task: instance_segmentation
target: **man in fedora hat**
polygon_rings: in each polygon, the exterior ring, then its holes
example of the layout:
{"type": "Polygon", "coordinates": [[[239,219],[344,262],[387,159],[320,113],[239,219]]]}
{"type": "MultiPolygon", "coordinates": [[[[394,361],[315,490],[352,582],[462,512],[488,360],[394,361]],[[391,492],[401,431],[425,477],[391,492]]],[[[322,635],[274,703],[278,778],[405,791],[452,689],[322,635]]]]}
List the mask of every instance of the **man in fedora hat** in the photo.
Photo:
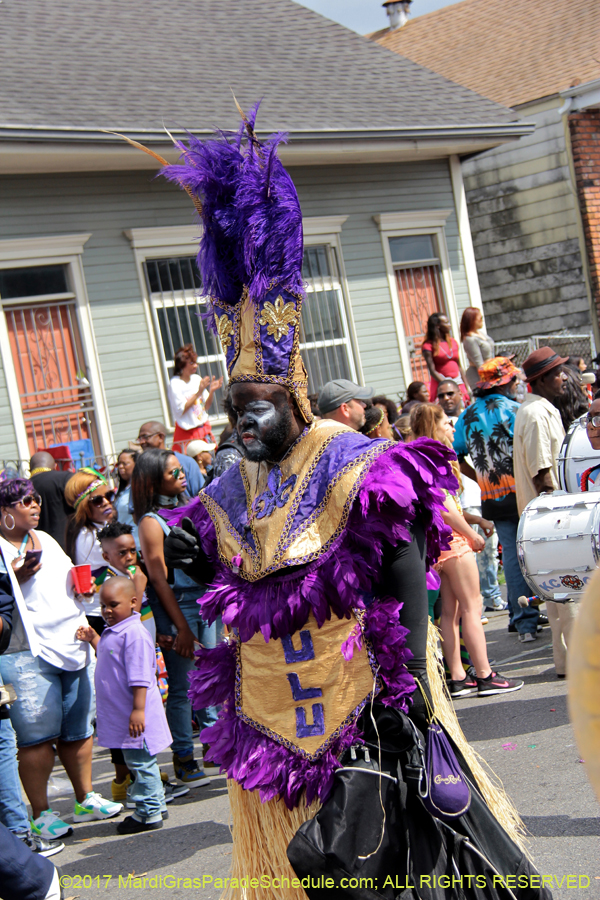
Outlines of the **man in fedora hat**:
{"type": "Polygon", "coordinates": [[[557,459],[565,434],[560,414],[553,401],[564,393],[565,376],[562,368],[568,359],[559,357],[550,347],[541,347],[529,355],[523,364],[523,370],[532,392],[526,396],[516,415],[514,435],[514,469],[518,510],[520,515],[528,503],[540,494],[559,489],[557,459]]]}
{"type": "MultiPolygon", "coordinates": [[[[552,402],[563,394],[566,378],[562,368],[567,360],[558,356],[551,348],[543,347],[531,354],[522,365],[527,381],[531,386],[533,392],[527,395],[517,414],[515,424],[514,463],[517,492],[517,501],[520,514],[529,502],[540,494],[558,489],[557,459],[565,434],[560,413],[552,402]]],[[[569,599],[563,602],[547,601],[546,608],[552,633],[553,656],[557,677],[564,678],[566,671],[566,653],[576,605],[569,599]]]]}
{"type": "Polygon", "coordinates": [[[481,492],[482,515],[494,523],[503,551],[503,562],[506,580],[509,611],[509,631],[518,632],[520,641],[527,642],[535,640],[539,617],[537,607],[520,608],[518,601],[519,596],[530,592],[521,572],[517,555],[516,539],[519,520],[513,471],[513,434],[515,419],[519,406],[515,398],[519,371],[507,357],[496,357],[485,362],[479,370],[480,381],[474,386],[474,400],[460,416],[456,424],[454,448],[458,456],[463,474],[478,481],[481,492]],[[473,465],[466,461],[468,456],[473,465]]]}

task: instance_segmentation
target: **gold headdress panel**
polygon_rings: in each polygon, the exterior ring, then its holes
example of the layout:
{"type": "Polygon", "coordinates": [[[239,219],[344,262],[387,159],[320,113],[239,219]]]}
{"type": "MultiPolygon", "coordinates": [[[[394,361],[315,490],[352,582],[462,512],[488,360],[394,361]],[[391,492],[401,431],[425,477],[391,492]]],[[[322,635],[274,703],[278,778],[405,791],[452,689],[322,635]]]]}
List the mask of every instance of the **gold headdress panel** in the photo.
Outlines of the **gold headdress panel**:
{"type": "Polygon", "coordinates": [[[246,288],[238,304],[233,307],[213,301],[217,330],[226,359],[230,384],[252,382],[281,385],[287,389],[294,398],[304,420],[311,423],[312,417],[308,396],[308,383],[307,374],[299,350],[302,295],[282,288],[276,285],[262,297],[258,303],[252,300],[246,288]]]}

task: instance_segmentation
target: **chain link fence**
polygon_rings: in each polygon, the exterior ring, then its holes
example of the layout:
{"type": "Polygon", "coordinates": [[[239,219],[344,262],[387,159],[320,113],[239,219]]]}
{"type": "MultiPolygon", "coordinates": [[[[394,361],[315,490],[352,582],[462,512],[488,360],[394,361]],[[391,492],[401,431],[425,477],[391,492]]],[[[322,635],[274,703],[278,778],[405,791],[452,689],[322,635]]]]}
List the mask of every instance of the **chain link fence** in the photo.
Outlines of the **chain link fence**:
{"type": "Polygon", "coordinates": [[[540,347],[549,346],[561,357],[582,357],[588,368],[593,368],[592,360],[596,355],[596,349],[593,334],[572,334],[564,332],[554,334],[536,335],[524,340],[502,341],[495,342],[495,352],[497,356],[508,356],[512,354],[514,364],[520,367],[529,354],[540,347]]]}

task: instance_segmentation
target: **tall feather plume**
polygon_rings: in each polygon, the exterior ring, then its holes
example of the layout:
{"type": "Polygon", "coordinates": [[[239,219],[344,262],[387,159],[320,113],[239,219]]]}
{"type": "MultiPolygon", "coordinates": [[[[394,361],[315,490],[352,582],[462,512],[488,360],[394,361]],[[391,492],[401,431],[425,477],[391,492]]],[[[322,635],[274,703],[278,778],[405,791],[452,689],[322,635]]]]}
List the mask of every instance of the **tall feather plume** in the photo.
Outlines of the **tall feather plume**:
{"type": "MultiPolygon", "coordinates": [[[[164,167],[169,165],[168,161],[154,151],[139,142],[132,139],[122,134],[104,129],[100,129],[105,133],[118,137],[125,141],[137,149],[141,150],[155,159],[164,167]]],[[[202,215],[202,205],[199,200],[192,192],[190,188],[186,185],[182,185],[192,200],[199,214],[202,215]]],[[[176,141],[168,131],[166,132],[176,146],[182,147],[181,142],[176,141]]]]}
{"type": "Polygon", "coordinates": [[[247,274],[247,284],[251,298],[258,299],[276,282],[294,291],[303,293],[301,273],[303,251],[302,215],[296,190],[292,180],[277,156],[278,146],[286,140],[286,134],[278,133],[271,136],[261,147],[261,157],[257,153],[246,155],[240,174],[240,179],[236,199],[241,218],[244,223],[243,240],[244,263],[247,274]]]}
{"type": "Polygon", "coordinates": [[[163,166],[162,173],[167,179],[178,184],[188,193],[202,218],[204,227],[197,260],[202,279],[204,293],[222,303],[233,305],[239,302],[244,286],[248,287],[250,296],[257,302],[271,286],[278,284],[298,293],[303,293],[301,273],[303,250],[302,217],[295,186],[278,158],[278,146],[286,140],[286,134],[278,132],[262,143],[254,131],[259,102],[245,114],[234,95],[234,101],[242,120],[240,128],[234,133],[218,132],[218,138],[202,141],[188,132],[187,144],[170,136],[181,155],[180,164],[172,165],[156,152],[125,136],[111,132],[154,158],[163,166]]]}
{"type": "Polygon", "coordinates": [[[205,293],[222,303],[233,305],[238,302],[246,285],[253,300],[258,301],[270,285],[278,284],[296,291],[302,292],[301,270],[303,249],[301,210],[293,182],[277,157],[278,146],[285,140],[285,134],[275,134],[262,143],[254,132],[259,103],[245,113],[233,97],[243,122],[235,134],[220,132],[217,138],[202,142],[189,133],[187,144],[175,142],[181,152],[181,164],[164,166],[163,173],[168,179],[179,184],[201,203],[204,228],[198,256],[198,263],[205,293]]]}
{"type": "Polygon", "coordinates": [[[238,217],[235,200],[238,178],[243,158],[237,137],[232,140],[224,135],[218,140],[201,141],[189,133],[187,144],[182,146],[181,165],[166,165],[162,172],[167,179],[189,189],[202,205],[203,232],[198,255],[198,266],[201,274],[204,293],[226,304],[236,304],[240,299],[245,281],[245,273],[240,245],[238,217]]]}

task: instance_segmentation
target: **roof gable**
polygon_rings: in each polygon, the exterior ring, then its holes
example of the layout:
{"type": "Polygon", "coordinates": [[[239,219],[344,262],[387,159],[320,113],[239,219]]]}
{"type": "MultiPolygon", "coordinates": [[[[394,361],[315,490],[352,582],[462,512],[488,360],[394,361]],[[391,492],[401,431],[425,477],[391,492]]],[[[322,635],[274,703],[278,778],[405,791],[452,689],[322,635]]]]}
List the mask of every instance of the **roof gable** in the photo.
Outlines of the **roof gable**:
{"type": "Polygon", "coordinates": [[[600,10],[597,0],[464,0],[411,20],[404,26],[393,31],[385,29],[370,36],[383,46],[507,106],[514,106],[555,94],[575,84],[591,81],[600,77],[600,10]]]}
{"type": "Polygon", "coordinates": [[[218,126],[236,128],[238,119],[231,96],[231,88],[243,107],[264,98],[259,121],[262,130],[319,131],[347,131],[420,125],[428,126],[511,122],[515,117],[504,108],[360,36],[290,0],[249,0],[236,4],[219,0],[28,0],[4,0],[0,5],[3,62],[0,72],[0,125],[157,130],[165,126],[207,132],[218,126]]]}

